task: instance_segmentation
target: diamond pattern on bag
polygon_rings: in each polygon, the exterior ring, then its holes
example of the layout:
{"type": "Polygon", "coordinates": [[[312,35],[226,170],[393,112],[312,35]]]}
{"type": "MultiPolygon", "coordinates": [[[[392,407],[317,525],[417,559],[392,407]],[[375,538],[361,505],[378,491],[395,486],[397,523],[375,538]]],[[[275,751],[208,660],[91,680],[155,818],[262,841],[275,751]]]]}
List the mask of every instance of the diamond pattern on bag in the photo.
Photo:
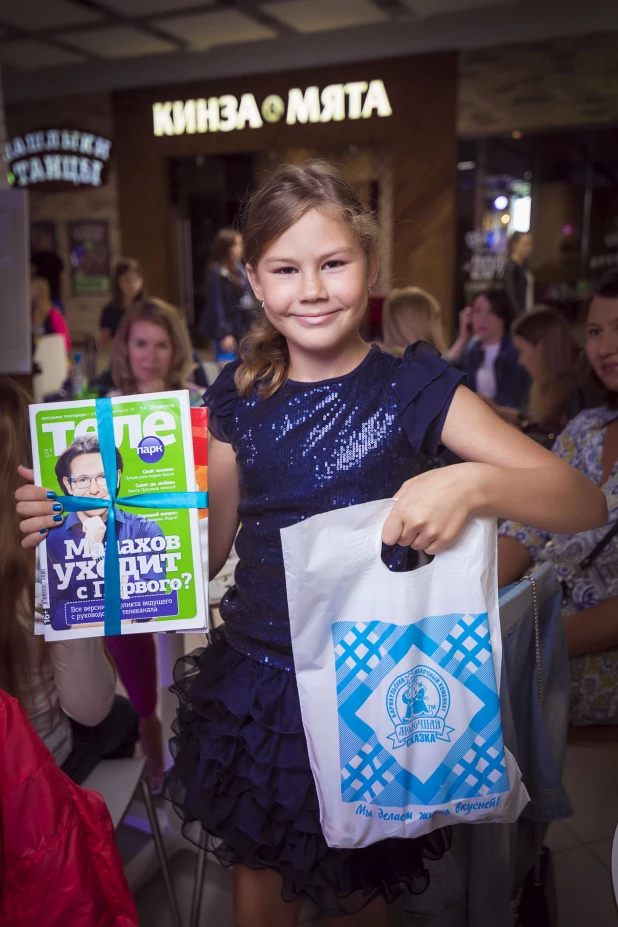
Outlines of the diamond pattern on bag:
{"type": "MultiPolygon", "coordinates": [[[[449,661],[445,666],[453,675],[457,675],[456,670],[467,669],[474,672],[482,666],[491,655],[491,648],[486,616],[482,615],[473,616],[466,614],[460,620],[443,642],[440,649],[442,653],[449,656],[449,661]]],[[[435,655],[437,660],[443,665],[439,655],[435,655]]]]}
{"type": "MultiPolygon", "coordinates": [[[[335,623],[332,628],[336,662],[340,730],[350,730],[362,745],[346,763],[342,748],[341,787],[343,801],[404,806],[414,804],[429,806],[453,800],[496,795],[509,789],[500,724],[499,706],[494,675],[482,668],[492,656],[487,614],[428,617],[415,625],[399,626],[377,621],[355,624],[335,623]],[[452,739],[441,727],[441,741],[450,745],[428,781],[423,782],[399,763],[398,744],[393,738],[394,750],[386,749],[376,733],[379,727],[384,735],[384,725],[376,718],[376,730],[358,714],[384,679],[391,679],[415,669],[409,655],[413,646],[452,681],[447,685],[471,688],[480,707],[467,729],[452,739]],[[441,639],[433,640],[429,632],[438,628],[441,639]],[[386,788],[389,796],[379,798],[386,788]]],[[[420,742],[410,748],[422,750],[427,744],[420,742]]],[[[430,732],[436,729],[429,724],[424,730],[430,732]]],[[[400,735],[406,737],[405,723],[400,735]]],[[[448,711],[443,725],[448,724],[448,711]]]]}
{"type": "Polygon", "coordinates": [[[456,765],[453,770],[458,778],[456,787],[465,781],[467,785],[478,790],[479,794],[484,795],[506,774],[506,766],[504,760],[504,754],[500,752],[493,746],[486,747],[486,742],[482,737],[477,737],[466,754],[456,765]]]}

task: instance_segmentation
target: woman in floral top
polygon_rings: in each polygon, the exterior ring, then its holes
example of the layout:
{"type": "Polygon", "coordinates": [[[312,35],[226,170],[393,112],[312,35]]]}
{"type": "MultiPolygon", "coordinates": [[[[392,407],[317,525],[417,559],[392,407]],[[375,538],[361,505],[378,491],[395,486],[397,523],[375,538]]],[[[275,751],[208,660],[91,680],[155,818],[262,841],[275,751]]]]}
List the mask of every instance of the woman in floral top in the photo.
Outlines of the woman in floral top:
{"type": "Polygon", "coordinates": [[[618,724],[618,537],[614,537],[588,569],[579,567],[618,519],[618,278],[614,278],[603,285],[589,307],[586,351],[593,381],[604,390],[604,405],[583,412],[570,422],[556,441],[554,453],[566,460],[600,486],[606,495],[609,513],[608,527],[575,535],[550,535],[513,522],[505,522],[500,529],[499,548],[499,584],[504,585],[519,579],[533,564],[548,561],[555,566],[566,591],[563,609],[572,674],[570,721],[575,724],[618,724]]]}

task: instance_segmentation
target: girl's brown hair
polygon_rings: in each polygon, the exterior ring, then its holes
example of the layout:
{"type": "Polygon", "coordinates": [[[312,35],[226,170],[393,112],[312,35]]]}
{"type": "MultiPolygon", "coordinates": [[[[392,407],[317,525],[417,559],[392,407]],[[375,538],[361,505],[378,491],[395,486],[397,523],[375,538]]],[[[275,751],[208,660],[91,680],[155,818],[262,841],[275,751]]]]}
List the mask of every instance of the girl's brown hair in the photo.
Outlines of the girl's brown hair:
{"type": "Polygon", "coordinates": [[[558,311],[550,309],[542,309],[520,316],[514,325],[512,334],[540,348],[542,368],[541,374],[532,384],[529,400],[528,414],[532,421],[560,424],[567,419],[569,401],[576,386],[577,375],[576,364],[579,351],[566,321],[558,311]]]}
{"type": "Polygon", "coordinates": [[[235,228],[227,227],[219,230],[215,236],[211,247],[210,258],[210,263],[217,263],[225,266],[232,270],[233,266],[230,253],[240,234],[235,228]]]}
{"type": "MultiPolygon", "coordinates": [[[[366,255],[376,253],[379,233],[377,224],[369,209],[364,206],[354,188],[339,170],[327,162],[311,161],[300,165],[282,164],[266,180],[249,201],[244,214],[244,239],[245,259],[254,269],[268,247],[310,210],[319,210],[346,223],[353,229],[366,255]]],[[[258,310],[253,325],[241,342],[240,351],[242,361],[235,375],[236,386],[241,396],[249,396],[256,388],[262,399],[273,395],[286,380],[289,363],[289,354],[285,338],[268,320],[263,310],[258,310]]]]}
{"type": "MultiPolygon", "coordinates": [[[[578,370],[579,381],[588,401],[592,404],[605,405],[612,409],[618,409],[618,392],[611,390],[602,382],[591,365],[585,352],[581,354],[578,370]]],[[[595,296],[611,300],[618,300],[618,274],[614,272],[603,278],[588,308],[588,313],[595,296]]]]}
{"type": "Polygon", "coordinates": [[[137,303],[126,312],[120,324],[114,342],[111,367],[113,381],[122,394],[130,394],[137,391],[137,384],[129,363],[128,343],[132,327],[137,321],[145,321],[164,329],[169,337],[173,348],[171,364],[166,383],[166,389],[184,389],[194,365],[191,343],[187,327],[178,310],[161,300],[153,298],[137,303]]]}
{"type": "MultiPolygon", "coordinates": [[[[25,704],[32,686],[32,669],[28,638],[33,634],[35,609],[34,594],[34,554],[22,548],[19,527],[19,517],[15,511],[14,492],[22,482],[17,473],[17,466],[21,464],[30,465],[31,457],[28,417],[28,396],[10,377],[2,375],[0,379],[0,443],[2,454],[0,470],[0,522],[2,526],[0,533],[0,586],[3,598],[2,615],[0,622],[0,687],[25,704]]],[[[41,649],[41,660],[45,655],[41,649]]]]}
{"type": "Polygon", "coordinates": [[[382,316],[383,340],[385,347],[393,353],[402,353],[407,346],[417,341],[424,341],[432,345],[443,354],[447,348],[442,325],[441,308],[436,299],[429,293],[418,287],[407,287],[393,290],[384,304],[382,316]]]}
{"type": "MultiPolygon", "coordinates": [[[[122,307],[124,300],[124,296],[120,288],[120,278],[128,271],[133,271],[139,274],[142,278],[143,283],[144,276],[141,264],[136,259],[123,257],[118,259],[114,267],[112,279],[112,302],[115,306],[122,307]]],[[[147,295],[145,291],[144,285],[134,301],[144,300],[147,295]]]]}

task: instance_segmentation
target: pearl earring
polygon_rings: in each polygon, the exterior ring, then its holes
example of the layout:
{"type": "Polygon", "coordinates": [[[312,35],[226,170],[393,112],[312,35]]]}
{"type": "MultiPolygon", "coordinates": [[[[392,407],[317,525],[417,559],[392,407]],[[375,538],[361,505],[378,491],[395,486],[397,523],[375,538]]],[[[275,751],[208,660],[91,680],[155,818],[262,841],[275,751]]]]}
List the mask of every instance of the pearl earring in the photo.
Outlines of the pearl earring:
{"type": "Polygon", "coordinates": [[[372,291],[372,287],[368,285],[367,290],[368,294],[371,295],[372,291]]]}
{"type": "Polygon", "coordinates": [[[263,298],[261,301],[261,309],[264,310],[265,306],[265,302],[263,298]]]}

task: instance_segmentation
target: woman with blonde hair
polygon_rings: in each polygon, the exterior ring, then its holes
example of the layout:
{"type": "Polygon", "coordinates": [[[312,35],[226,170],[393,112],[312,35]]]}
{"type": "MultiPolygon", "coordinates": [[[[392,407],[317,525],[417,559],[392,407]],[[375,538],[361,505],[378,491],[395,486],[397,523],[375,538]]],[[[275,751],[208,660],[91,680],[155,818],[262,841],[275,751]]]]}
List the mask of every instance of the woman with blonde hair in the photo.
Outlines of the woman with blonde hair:
{"type": "Polygon", "coordinates": [[[407,346],[418,341],[426,341],[442,353],[447,349],[442,324],[441,309],[439,304],[433,296],[421,288],[412,286],[393,290],[384,305],[382,319],[384,348],[390,352],[402,356],[407,346]]]}
{"type": "Polygon", "coordinates": [[[48,334],[61,334],[64,340],[67,354],[71,351],[71,340],[66,322],[61,312],[52,305],[50,287],[48,281],[42,277],[34,277],[31,282],[31,305],[33,336],[38,337],[48,334]]]}
{"type": "MultiPolygon", "coordinates": [[[[11,378],[0,375],[0,445],[3,449],[0,471],[0,517],[3,527],[0,537],[0,580],[3,598],[2,619],[0,623],[0,688],[20,702],[33,727],[64,771],[76,782],[82,782],[102,758],[132,756],[138,735],[137,714],[127,700],[115,694],[115,675],[101,638],[48,642],[35,635],[35,562],[31,554],[20,546],[19,520],[14,511],[14,494],[21,482],[17,472],[18,464],[30,463],[31,453],[27,395],[11,378]]],[[[55,518],[62,520],[62,506],[50,491],[55,518]]],[[[24,470],[23,476],[31,478],[31,470],[24,470]]]]}
{"type": "Polygon", "coordinates": [[[503,418],[550,446],[556,436],[573,417],[581,411],[583,404],[581,392],[578,388],[578,357],[580,353],[565,319],[556,309],[542,308],[519,317],[512,328],[513,343],[519,354],[519,364],[527,370],[532,382],[527,407],[520,410],[494,405],[494,410],[503,418]]]}
{"type": "Polygon", "coordinates": [[[118,329],[113,348],[111,370],[114,383],[117,388],[113,395],[144,393],[177,389],[188,389],[192,405],[202,405],[203,390],[188,379],[195,366],[188,329],[178,310],[163,300],[152,298],[137,303],[127,311],[118,329]]]}

